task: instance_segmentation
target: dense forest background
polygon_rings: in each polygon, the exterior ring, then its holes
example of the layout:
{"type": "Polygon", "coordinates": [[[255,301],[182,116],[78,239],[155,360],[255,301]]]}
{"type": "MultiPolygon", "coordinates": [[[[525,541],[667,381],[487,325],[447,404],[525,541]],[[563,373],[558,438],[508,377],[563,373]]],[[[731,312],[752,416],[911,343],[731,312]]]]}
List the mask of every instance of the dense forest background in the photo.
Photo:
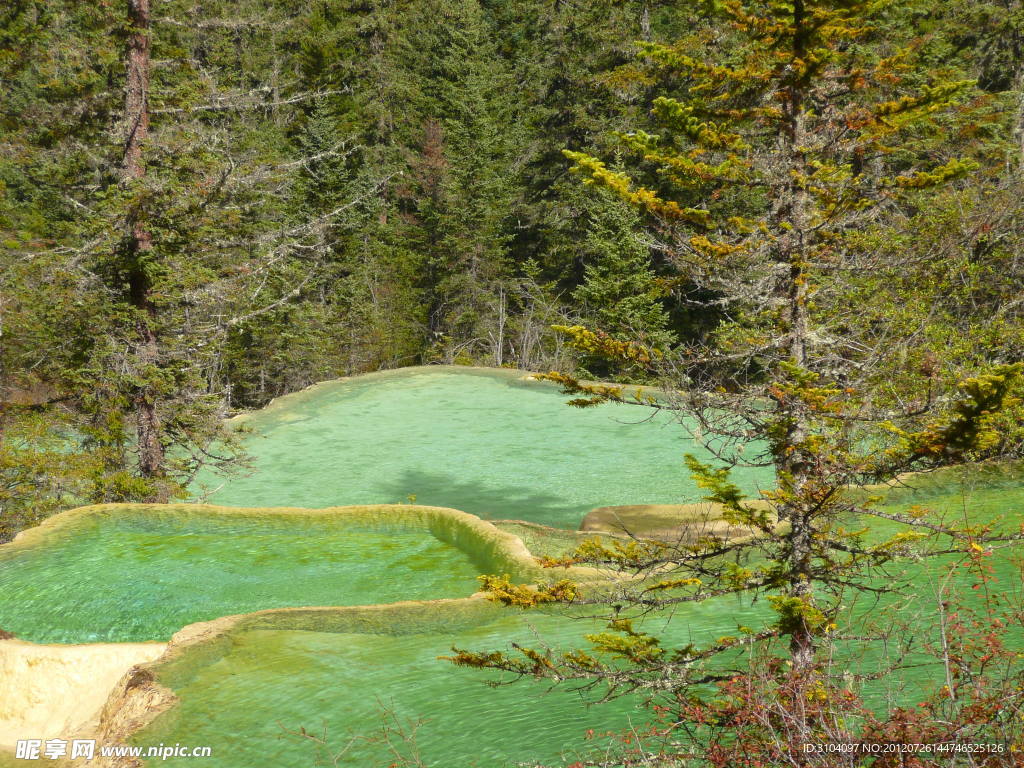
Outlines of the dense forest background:
{"type": "MultiPolygon", "coordinates": [[[[324,379],[384,368],[437,363],[565,370],[604,379],[637,375],[572,349],[552,326],[577,324],[658,346],[709,342],[730,309],[660,237],[658,228],[618,197],[580,184],[562,150],[584,150],[615,167],[622,149],[614,134],[646,124],[652,99],[674,87],[636,58],[637,41],[671,41],[695,33],[728,57],[731,31],[708,22],[707,3],[648,0],[151,0],[146,137],[139,174],[125,174],[127,52],[139,27],[119,1],[11,0],[0,14],[0,539],[56,509],[82,502],[176,498],[201,465],[243,466],[241,447],[220,428],[222,417],[324,379]],[[140,457],[138,414],[147,409],[157,429],[158,463],[140,457]],[[146,247],[130,234],[144,220],[146,247]]],[[[992,364],[1024,359],[1023,161],[1024,157],[1024,10],[1018,0],[920,0],[893,8],[878,51],[899,43],[946,82],[969,81],[954,110],[916,128],[917,150],[935,158],[966,157],[974,170],[863,226],[862,248],[900,269],[857,274],[843,283],[847,303],[857,305],[860,342],[885,346],[895,316],[941,357],[893,355],[888,376],[926,368],[951,381],[992,364]]],[[[1019,439],[992,448],[1019,455],[1019,439]]],[[[744,210],[742,195],[723,202],[744,210]]]]}

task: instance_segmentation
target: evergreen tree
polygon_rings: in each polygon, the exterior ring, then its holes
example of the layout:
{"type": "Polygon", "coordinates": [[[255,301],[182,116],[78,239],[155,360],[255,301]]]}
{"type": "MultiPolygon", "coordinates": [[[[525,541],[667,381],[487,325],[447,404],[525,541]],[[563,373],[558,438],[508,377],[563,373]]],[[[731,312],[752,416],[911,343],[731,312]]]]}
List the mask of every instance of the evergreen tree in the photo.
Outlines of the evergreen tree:
{"type": "Polygon", "coordinates": [[[953,55],[967,58],[972,74],[977,78],[979,87],[989,92],[1002,94],[1013,121],[1013,130],[1018,152],[1015,163],[1024,163],[1024,5],[1018,0],[999,0],[993,1],[941,4],[934,15],[938,18],[935,33],[949,41],[953,55]]]}
{"type": "MultiPolygon", "coordinates": [[[[672,345],[672,335],[668,330],[669,317],[662,303],[666,292],[663,283],[657,279],[650,265],[650,248],[639,233],[640,218],[634,209],[607,195],[600,195],[589,219],[589,229],[582,251],[585,262],[583,283],[575,289],[572,296],[590,326],[619,340],[630,340],[664,350],[672,345]]],[[[587,369],[602,378],[615,371],[606,367],[608,360],[599,358],[583,361],[587,369]]]]}
{"type": "MultiPolygon", "coordinates": [[[[913,67],[913,50],[890,39],[891,5],[862,0],[749,0],[718,5],[728,36],[698,32],[673,45],[646,43],[639,47],[649,67],[631,71],[670,90],[652,103],[657,133],[638,130],[620,134],[621,142],[640,157],[633,176],[582,152],[566,152],[589,185],[608,189],[648,214],[686,279],[702,286],[727,315],[705,344],[690,343],[668,356],[646,345],[611,339],[579,326],[563,329],[581,350],[662,372],[669,400],[648,402],[615,386],[587,385],[568,375],[552,374],[583,408],[611,400],[684,411],[722,467],[687,460],[697,482],[723,511],[725,521],[752,531],[750,539],[734,541],[711,534],[674,545],[640,541],[614,546],[591,542],[568,561],[621,569],[649,576],[583,600],[612,605],[611,631],[591,637],[597,652],[457,653],[455,663],[565,680],[605,681],[612,689],[664,691],[659,699],[699,742],[730,745],[728,705],[691,706],[701,683],[732,680],[742,671],[710,661],[767,645],[762,705],[785,713],[778,730],[754,728],[757,760],[802,763],[802,745],[829,738],[847,692],[827,668],[835,630],[847,617],[843,604],[860,590],[876,590],[885,565],[904,556],[923,557],[930,533],[946,538],[936,550],[971,552],[1008,537],[948,520],[889,513],[851,487],[890,479],[901,472],[961,459],[995,439],[995,413],[1010,402],[1021,364],[993,366],[946,390],[933,364],[895,376],[880,360],[898,354],[894,340],[917,346],[901,314],[873,327],[870,347],[856,334],[864,315],[849,300],[847,276],[868,270],[878,283],[905,268],[866,248],[861,229],[926,204],[927,195],[962,178],[977,167],[966,159],[931,154],[919,137],[944,129],[942,118],[973,86],[913,67]],[[628,618],[642,611],[733,594],[764,595],[775,619],[703,647],[661,649],[658,638],[634,629],[628,618]],[[728,478],[731,466],[773,465],[777,485],[751,504],[728,478]],[[863,521],[880,517],[906,526],[891,536],[871,539],[863,521]],[[835,707],[792,707],[819,697],[835,707]],[[750,438],[763,438],[764,450],[751,456],[750,438]],[[771,652],[781,641],[787,650],[781,659],[771,652]]],[[[518,588],[493,578],[486,585],[498,601],[519,605],[578,599],[578,590],[565,584],[518,588]]],[[[983,697],[966,684],[944,701],[941,722],[967,723],[983,697]]],[[[1009,724],[973,723],[980,730],[1009,724]]]]}
{"type": "Polygon", "coordinates": [[[427,277],[431,303],[430,330],[443,360],[450,362],[461,354],[464,359],[482,358],[500,365],[505,346],[500,329],[501,304],[511,272],[507,257],[508,233],[506,223],[513,215],[516,198],[517,152],[521,145],[512,74],[496,54],[495,43],[478,0],[441,0],[437,3],[421,3],[416,12],[422,15],[406,45],[417,52],[413,67],[422,82],[426,137],[442,155],[445,163],[431,195],[424,198],[419,209],[431,248],[427,277]],[[453,19],[450,26],[438,27],[426,22],[426,16],[453,19]]]}
{"type": "MultiPolygon", "coordinates": [[[[286,136],[297,106],[314,100],[282,66],[279,42],[292,20],[272,3],[208,4],[205,19],[190,18],[186,4],[166,1],[151,14],[148,3],[95,7],[78,4],[22,4],[7,17],[8,28],[33,32],[16,45],[32,47],[10,63],[14,86],[8,105],[21,103],[7,135],[19,151],[8,156],[7,176],[18,184],[6,201],[11,262],[24,262],[15,290],[41,280],[32,270],[44,267],[65,278],[66,290],[41,290],[37,316],[62,315],[83,325],[62,341],[38,347],[59,351],[36,374],[68,410],[79,451],[96,459],[78,499],[101,501],[168,498],[180,494],[199,466],[210,463],[227,468],[238,458],[221,425],[228,389],[223,366],[224,341],[241,323],[269,314],[300,297],[325,252],[324,237],[340,210],[307,217],[287,205],[302,159],[286,136]],[[49,82],[46,110],[37,105],[38,82],[49,82]],[[111,83],[124,85],[126,100],[119,105],[111,83]],[[21,180],[46,178],[42,190],[21,180]],[[25,120],[38,108],[37,122],[25,120]]],[[[17,342],[25,351],[44,336],[17,342]]],[[[42,325],[32,322],[23,333],[41,333],[42,325]]]]}

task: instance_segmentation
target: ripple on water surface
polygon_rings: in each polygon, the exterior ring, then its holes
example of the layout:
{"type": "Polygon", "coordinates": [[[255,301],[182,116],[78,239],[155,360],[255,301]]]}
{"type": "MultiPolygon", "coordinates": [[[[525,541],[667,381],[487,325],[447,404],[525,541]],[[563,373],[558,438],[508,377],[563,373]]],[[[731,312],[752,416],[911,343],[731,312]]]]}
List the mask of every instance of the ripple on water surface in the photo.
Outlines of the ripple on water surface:
{"type": "MultiPolygon", "coordinates": [[[[402,725],[407,734],[417,722],[414,745],[393,732],[391,745],[408,757],[415,748],[423,765],[450,768],[495,768],[535,760],[555,764],[571,763],[577,754],[608,743],[600,734],[641,727],[650,719],[636,696],[595,704],[599,694],[576,691],[568,684],[551,689],[548,683],[527,680],[493,689],[484,682],[495,677],[477,670],[457,668],[438,657],[450,652],[451,645],[476,649],[508,649],[510,642],[538,646],[538,637],[558,648],[579,647],[582,634],[600,628],[600,623],[560,616],[507,612],[498,619],[444,634],[420,633],[369,634],[255,629],[234,634],[224,656],[170,683],[181,702],[132,739],[135,744],[179,743],[211,745],[218,768],[250,768],[257,765],[294,768],[333,764],[330,759],[317,764],[312,743],[284,736],[303,727],[318,735],[327,734],[332,754],[346,750],[337,766],[374,766],[391,764],[389,745],[380,739],[382,725],[402,725]],[[592,728],[597,737],[586,738],[592,728]]],[[[710,623],[719,630],[731,625],[731,616],[710,623]]],[[[165,765],[185,765],[188,761],[170,759],[165,765]]],[[[686,631],[677,624],[677,635],[686,631]]]]}
{"type": "Polygon", "coordinates": [[[211,514],[150,514],[138,513],[82,518],[50,537],[40,546],[0,549],[0,625],[26,641],[64,643],[162,641],[188,623],[276,607],[358,605],[467,595],[475,591],[477,570],[469,555],[423,532],[386,532],[335,523],[329,520],[294,516],[277,522],[211,514]]]}
{"type": "MultiPolygon", "coordinates": [[[[548,694],[546,685],[527,682],[494,690],[483,685],[484,672],[452,668],[436,658],[455,646],[477,650],[507,649],[512,641],[536,647],[541,641],[555,648],[580,647],[582,635],[601,625],[564,616],[528,613],[459,624],[448,631],[403,628],[400,618],[372,634],[261,629],[235,633],[223,656],[168,682],[182,701],[135,738],[135,744],[174,743],[210,744],[223,768],[245,768],[259,764],[301,768],[315,764],[311,743],[282,738],[283,728],[325,729],[335,751],[347,750],[338,766],[378,765],[387,754],[387,745],[373,739],[382,725],[382,710],[392,711],[402,723],[421,722],[416,741],[424,765],[495,768],[523,761],[571,762],[576,751],[594,746],[585,731],[620,731],[647,720],[636,697],[585,708],[580,695],[564,684],[548,694]]],[[[909,503],[924,504],[938,514],[1019,520],[1024,499],[1024,485],[1016,473],[1000,485],[966,483],[956,472],[920,479],[923,489],[893,492],[893,512],[909,503]]],[[[663,638],[665,647],[672,648],[736,633],[737,624],[759,626],[772,618],[763,600],[755,605],[735,599],[721,599],[681,607],[667,616],[649,618],[643,627],[663,638]]],[[[935,661],[920,659],[920,665],[898,676],[890,676],[865,692],[869,704],[897,699],[911,703],[943,682],[935,661]]],[[[853,605],[846,621],[859,629],[883,627],[908,609],[902,599],[853,605]]],[[[941,578],[941,562],[909,563],[904,578],[926,598],[941,578]]],[[[836,661],[856,672],[875,671],[886,663],[875,650],[836,661]]],[[[994,563],[1001,584],[1019,584],[1019,569],[1008,559],[994,563]]],[[[898,526],[882,524],[879,536],[897,531],[898,526]]],[[[933,625],[921,624],[921,640],[933,625]]]]}
{"type": "MultiPolygon", "coordinates": [[[[488,518],[514,518],[574,529],[589,509],[606,505],[696,502],[702,497],[682,462],[688,452],[710,461],[710,455],[698,448],[680,424],[669,415],[630,405],[611,405],[582,410],[566,406],[567,397],[553,385],[523,382],[519,372],[427,368],[385,372],[324,384],[285,399],[248,417],[246,424],[256,432],[245,445],[255,458],[255,473],[229,481],[210,498],[214,503],[245,506],[292,505],[309,507],[400,502],[415,494],[417,503],[452,507],[488,518]]],[[[760,469],[735,472],[734,479],[749,492],[771,481],[770,471],[760,469]]],[[[206,483],[215,488],[221,481],[207,476],[206,483]]]]}

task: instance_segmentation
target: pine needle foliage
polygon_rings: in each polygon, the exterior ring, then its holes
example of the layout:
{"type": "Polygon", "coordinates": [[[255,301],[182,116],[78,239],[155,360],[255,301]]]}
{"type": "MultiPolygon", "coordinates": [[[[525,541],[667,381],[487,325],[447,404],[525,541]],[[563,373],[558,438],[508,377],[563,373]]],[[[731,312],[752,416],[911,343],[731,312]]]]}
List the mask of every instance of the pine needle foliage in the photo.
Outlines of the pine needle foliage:
{"type": "MultiPolygon", "coordinates": [[[[833,651],[845,604],[853,595],[900,591],[895,565],[904,559],[963,552],[1021,539],[1019,534],[936,517],[892,514],[858,487],[964,459],[1000,439],[999,412],[1017,405],[1022,364],[1007,359],[957,377],[939,365],[895,373],[887,363],[914,339],[913,329],[878,325],[868,346],[856,334],[858,308],[846,303],[852,276],[870,274],[877,282],[905,268],[897,254],[863,248],[863,229],[895,227],[939,190],[954,188],[980,167],[972,157],[947,156],[922,138],[970,119],[975,83],[927,67],[912,41],[892,41],[889,26],[906,4],[873,0],[729,0],[713,4],[717,21],[674,44],[640,42],[640,64],[623,71],[621,79],[657,83],[665,90],[651,104],[649,127],[616,134],[623,152],[634,159],[624,171],[589,153],[567,149],[565,155],[587,185],[609,191],[645,213],[683,280],[700,289],[727,316],[706,338],[663,351],[579,325],[559,328],[575,347],[660,374],[665,396],[650,400],[620,387],[589,384],[563,372],[550,374],[581,407],[615,401],[680,412],[694,435],[719,456],[715,465],[689,460],[689,469],[709,500],[723,506],[730,521],[745,526],[753,535],[739,539],[710,535],[672,545],[638,541],[635,550],[588,544],[569,561],[614,568],[632,576],[610,594],[575,599],[614,607],[610,637],[591,638],[593,655],[549,654],[544,669],[524,666],[514,654],[477,656],[460,650],[456,662],[628,690],[657,691],[676,703],[689,700],[708,681],[732,679],[738,649],[786,648],[775,669],[806,698],[823,683],[820,662],[833,651]],[[703,647],[669,651],[621,622],[620,612],[657,610],[731,594],[765,598],[775,618],[703,647]],[[773,466],[777,484],[752,505],[729,476],[733,466],[773,466]],[[896,533],[875,534],[866,522],[881,517],[903,525],[896,533]]],[[[819,715],[793,715],[793,743],[808,743],[823,732],[819,715]]],[[[910,321],[925,323],[928,307],[910,321]]]]}

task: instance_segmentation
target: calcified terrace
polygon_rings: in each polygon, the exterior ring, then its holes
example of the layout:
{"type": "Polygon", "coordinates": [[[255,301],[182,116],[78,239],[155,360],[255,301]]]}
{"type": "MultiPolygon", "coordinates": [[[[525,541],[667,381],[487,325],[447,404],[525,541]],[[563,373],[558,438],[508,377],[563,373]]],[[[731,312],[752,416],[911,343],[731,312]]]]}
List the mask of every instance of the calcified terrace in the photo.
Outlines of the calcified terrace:
{"type": "MultiPolygon", "coordinates": [[[[520,760],[558,761],[598,745],[585,738],[584,719],[613,732],[645,721],[636,700],[623,699],[581,714],[581,695],[564,686],[545,695],[535,686],[484,687],[485,675],[438,660],[453,647],[508,649],[510,643],[568,649],[605,625],[556,608],[526,613],[504,609],[475,594],[480,573],[506,573],[522,583],[566,577],[596,585],[607,575],[588,569],[542,570],[532,555],[563,555],[587,536],[646,535],[685,540],[693,523],[732,537],[711,506],[690,504],[701,497],[682,469],[681,454],[698,450],[671,420],[649,421],[634,407],[570,410],[557,390],[506,372],[434,368],[378,374],[319,385],[242,419],[257,472],[228,482],[213,499],[236,505],[106,505],[63,512],[0,548],[0,625],[20,638],[0,643],[0,746],[16,738],[88,735],[112,742],[213,744],[215,768],[251,768],[256,764],[308,768],[316,756],[281,738],[283,728],[330,726],[333,744],[359,736],[344,764],[373,765],[382,746],[367,741],[385,708],[408,723],[426,717],[418,738],[429,765],[498,767],[520,760]],[[337,507],[333,501],[397,501],[410,496],[421,502],[337,507]],[[293,500],[323,509],[260,505],[293,500]]],[[[1021,494],[1020,472],[937,473],[916,483],[922,490],[885,489],[896,501],[960,509],[968,492],[976,514],[989,516],[1021,494]]],[[[682,645],[734,633],[737,623],[757,624],[761,607],[741,601],[709,601],[648,621],[665,643],[682,645]]],[[[766,479],[750,473],[736,479],[753,496],[766,479]]]]}
{"type": "MultiPolygon", "coordinates": [[[[67,737],[100,729],[100,709],[117,681],[136,665],[155,662],[158,669],[195,642],[240,626],[249,629],[271,622],[286,628],[313,628],[324,631],[355,616],[363,628],[376,617],[424,615],[454,617],[457,612],[486,613],[492,606],[478,598],[404,603],[398,606],[293,608],[228,616],[177,633],[168,658],[165,633],[167,588],[180,588],[190,623],[203,618],[203,612],[233,613],[232,595],[243,590],[249,612],[275,604],[302,606],[333,589],[355,580],[362,592],[342,594],[346,603],[371,602],[392,596],[382,585],[395,584],[403,593],[472,594],[477,572],[507,573],[524,582],[561,575],[585,582],[601,578],[595,570],[579,568],[543,572],[520,539],[473,515],[450,509],[408,505],[355,506],[309,510],[294,508],[235,508],[206,505],[105,505],[79,508],[57,515],[0,548],[0,625],[13,629],[20,639],[0,641],[0,747],[29,732],[67,737]],[[55,628],[75,627],[71,644],[37,644],[24,640],[46,635],[55,628]],[[309,581],[325,577],[324,564],[331,575],[326,585],[309,581]],[[139,558],[145,558],[150,570],[138,574],[139,558]],[[89,643],[91,636],[101,636],[115,642],[89,643]],[[116,642],[125,639],[153,642],[116,642]]],[[[133,684],[133,702],[144,693],[152,706],[148,720],[173,698],[133,684]]],[[[124,715],[108,714],[123,728],[124,715]]]]}

